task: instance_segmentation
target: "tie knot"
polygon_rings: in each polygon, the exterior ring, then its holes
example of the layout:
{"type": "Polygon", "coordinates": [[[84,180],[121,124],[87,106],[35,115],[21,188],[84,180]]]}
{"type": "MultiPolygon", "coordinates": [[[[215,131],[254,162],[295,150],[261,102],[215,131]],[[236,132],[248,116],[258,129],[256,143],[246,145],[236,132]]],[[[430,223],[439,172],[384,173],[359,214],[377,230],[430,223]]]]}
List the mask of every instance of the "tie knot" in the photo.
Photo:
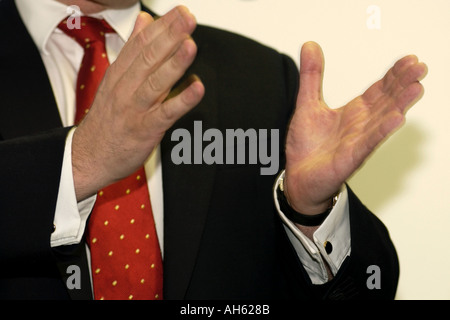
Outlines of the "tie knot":
{"type": "Polygon", "coordinates": [[[68,25],[67,19],[63,20],[58,26],[59,30],[60,29],[75,40],[82,46],[89,45],[94,42],[99,41],[104,42],[106,32],[107,33],[113,33],[115,32],[109,25],[106,21],[90,17],[82,16],[84,17],[80,17],[81,21],[78,25],[68,25]]]}

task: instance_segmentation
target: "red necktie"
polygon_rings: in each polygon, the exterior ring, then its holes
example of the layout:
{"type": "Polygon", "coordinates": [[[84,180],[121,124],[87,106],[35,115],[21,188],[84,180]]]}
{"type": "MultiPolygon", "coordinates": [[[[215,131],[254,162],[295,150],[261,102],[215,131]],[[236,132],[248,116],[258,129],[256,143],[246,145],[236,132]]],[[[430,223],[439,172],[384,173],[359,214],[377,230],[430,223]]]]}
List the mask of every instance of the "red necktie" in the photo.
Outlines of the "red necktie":
{"type": "MultiPolygon", "coordinates": [[[[161,253],[156,233],[145,172],[142,167],[136,173],[125,179],[105,188],[98,193],[96,203],[90,217],[87,234],[87,239],[91,253],[91,265],[95,299],[162,299],[162,275],[163,269],[161,253]]],[[[78,75],[76,94],[76,109],[75,124],[79,123],[88,111],[92,103],[99,85],[109,64],[105,46],[105,34],[115,32],[105,21],[89,17],[81,17],[81,29],[70,29],[64,20],[58,27],[75,40],[83,47],[85,52],[78,75]]]]}

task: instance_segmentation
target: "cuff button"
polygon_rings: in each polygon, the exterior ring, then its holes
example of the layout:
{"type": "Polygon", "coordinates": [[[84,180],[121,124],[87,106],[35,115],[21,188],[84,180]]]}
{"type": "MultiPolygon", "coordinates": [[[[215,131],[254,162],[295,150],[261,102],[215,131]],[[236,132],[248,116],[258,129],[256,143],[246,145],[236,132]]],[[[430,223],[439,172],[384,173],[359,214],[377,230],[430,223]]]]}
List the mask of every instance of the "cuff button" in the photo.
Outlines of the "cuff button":
{"type": "Polygon", "coordinates": [[[331,243],[332,242],[326,241],[324,244],[324,246],[325,250],[328,255],[331,254],[332,250],[333,252],[333,247],[331,243]]]}

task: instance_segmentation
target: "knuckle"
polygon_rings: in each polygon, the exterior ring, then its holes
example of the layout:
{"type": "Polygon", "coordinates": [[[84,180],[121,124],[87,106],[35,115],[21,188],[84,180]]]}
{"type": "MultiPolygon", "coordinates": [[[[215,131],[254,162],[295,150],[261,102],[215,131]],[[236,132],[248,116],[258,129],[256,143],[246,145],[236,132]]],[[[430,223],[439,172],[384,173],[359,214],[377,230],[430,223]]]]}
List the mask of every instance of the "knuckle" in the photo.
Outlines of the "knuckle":
{"type": "Polygon", "coordinates": [[[167,121],[172,122],[175,117],[175,113],[174,113],[172,108],[169,107],[169,104],[165,103],[163,103],[160,108],[161,113],[164,120],[165,119],[167,121]]]}
{"type": "Polygon", "coordinates": [[[180,58],[180,54],[175,54],[169,61],[169,65],[171,69],[172,70],[179,71],[183,66],[183,60],[181,56],[180,58]]]}
{"type": "Polygon", "coordinates": [[[158,92],[162,91],[162,84],[160,79],[157,75],[157,73],[152,73],[146,80],[146,82],[148,87],[151,91],[158,92]]]}
{"type": "Polygon", "coordinates": [[[171,23],[167,16],[162,16],[161,18],[156,21],[162,25],[162,29],[167,29],[169,28],[171,23]]]}
{"type": "Polygon", "coordinates": [[[180,19],[176,19],[167,29],[167,36],[169,41],[174,42],[178,42],[181,36],[182,37],[183,35],[183,22],[179,20],[182,20],[180,19]]]}
{"type": "Polygon", "coordinates": [[[146,45],[149,41],[147,37],[147,35],[145,31],[142,31],[138,33],[135,39],[136,39],[137,45],[139,47],[145,47],[146,45]]]}
{"type": "Polygon", "coordinates": [[[151,46],[147,46],[144,50],[141,51],[141,59],[146,67],[151,68],[156,64],[156,57],[153,46],[149,45],[151,46]]]}
{"type": "Polygon", "coordinates": [[[148,99],[144,92],[146,91],[142,90],[137,90],[133,95],[133,104],[138,107],[146,107],[148,104],[148,99]]]}

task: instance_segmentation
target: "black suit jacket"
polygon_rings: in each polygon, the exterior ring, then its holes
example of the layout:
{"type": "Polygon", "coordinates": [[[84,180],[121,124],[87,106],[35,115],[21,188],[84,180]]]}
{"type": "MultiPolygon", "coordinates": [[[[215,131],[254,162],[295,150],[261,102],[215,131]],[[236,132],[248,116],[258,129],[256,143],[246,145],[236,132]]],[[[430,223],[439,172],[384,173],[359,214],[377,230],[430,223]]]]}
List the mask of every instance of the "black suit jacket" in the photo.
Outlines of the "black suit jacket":
{"type": "MultiPolygon", "coordinates": [[[[386,228],[349,190],[352,252],[330,284],[313,286],[286,236],[271,197],[275,176],[261,176],[259,165],[173,165],[171,151],[176,142],[170,140],[172,130],[185,128],[192,132],[194,120],[202,121],[203,129],[216,128],[223,132],[227,129],[280,129],[280,146],[295,102],[298,79],[297,68],[291,59],[244,37],[200,25],[193,36],[198,46],[198,56],[188,73],[196,73],[205,82],[206,94],[200,105],[176,123],[161,143],[163,172],[164,204],[164,293],[165,299],[269,299],[292,298],[313,299],[394,298],[398,277],[398,260],[386,228]],[[368,278],[367,269],[370,265],[378,265],[381,271],[381,290],[368,290],[366,283],[368,278]]],[[[84,244],[51,249],[49,244],[53,223],[65,137],[68,129],[62,128],[57,108],[49,81],[38,51],[23,24],[12,0],[0,1],[0,32],[6,40],[0,48],[0,139],[0,203],[0,298],[89,299],[91,295],[84,244]],[[80,266],[83,279],[81,290],[67,290],[67,267],[74,264],[80,266]]],[[[280,149],[280,166],[283,167],[284,155],[280,149]]]]}

